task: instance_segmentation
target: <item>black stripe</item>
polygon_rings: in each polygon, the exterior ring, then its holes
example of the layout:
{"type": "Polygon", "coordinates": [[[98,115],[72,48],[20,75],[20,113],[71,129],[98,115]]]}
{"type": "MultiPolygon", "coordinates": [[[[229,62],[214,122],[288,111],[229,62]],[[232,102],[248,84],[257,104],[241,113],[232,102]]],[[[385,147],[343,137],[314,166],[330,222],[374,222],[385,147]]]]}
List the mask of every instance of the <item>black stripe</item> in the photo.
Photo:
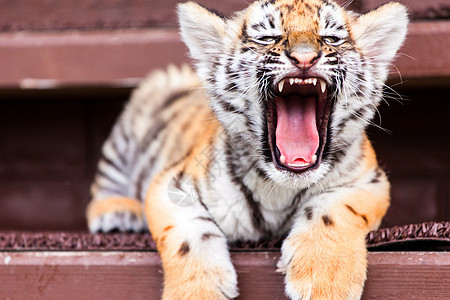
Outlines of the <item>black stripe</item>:
{"type": "Polygon", "coordinates": [[[192,91],[191,89],[187,89],[183,90],[177,91],[169,95],[159,108],[154,111],[153,114],[155,116],[162,112],[164,110],[169,107],[181,98],[188,96],[192,91]]]}
{"type": "Polygon", "coordinates": [[[203,241],[209,240],[211,238],[222,238],[223,236],[213,233],[209,232],[202,234],[201,239],[203,241]]]}
{"type": "MultiPolygon", "coordinates": [[[[157,155],[153,157],[152,158],[147,165],[147,167],[143,169],[139,175],[137,180],[136,183],[137,188],[136,186],[135,198],[137,199],[144,200],[142,199],[141,198],[141,194],[145,196],[147,187],[144,185],[146,184],[145,179],[148,179],[149,175],[153,170],[153,165],[156,160],[159,156],[157,155]]],[[[165,168],[163,172],[171,168],[182,161],[191,154],[192,150],[192,148],[188,151],[179,159],[165,168]]]]}
{"type": "Polygon", "coordinates": [[[226,87],[226,91],[229,92],[234,92],[238,90],[238,86],[237,85],[234,81],[230,79],[228,85],[226,87]]]}
{"type": "Polygon", "coordinates": [[[327,215],[323,215],[322,218],[322,220],[325,226],[332,226],[334,225],[334,221],[332,220],[330,216],[327,215]]]}
{"type": "Polygon", "coordinates": [[[258,24],[253,24],[251,27],[256,30],[259,30],[260,28],[267,29],[265,24],[263,21],[258,24]]]}
{"type": "Polygon", "coordinates": [[[108,180],[113,186],[112,187],[107,185],[102,184],[97,180],[95,181],[98,186],[103,190],[116,194],[127,196],[124,190],[122,189],[126,188],[120,183],[119,183],[112,178],[111,178],[109,174],[104,173],[102,170],[98,169],[96,175],[96,176],[101,177],[108,180]]]}
{"type": "Polygon", "coordinates": [[[255,170],[259,177],[264,178],[262,179],[266,179],[270,178],[269,174],[264,170],[262,169],[257,166],[255,166],[254,170],[255,170]]]}
{"type": "Polygon", "coordinates": [[[229,139],[227,140],[226,147],[226,156],[227,170],[230,176],[232,182],[237,186],[244,197],[249,208],[251,212],[251,216],[253,225],[255,229],[268,236],[269,233],[264,227],[265,220],[264,219],[258,203],[254,200],[252,191],[243,183],[242,174],[237,174],[235,165],[233,159],[232,154],[232,150],[229,139]]]}
{"type": "Polygon", "coordinates": [[[330,65],[337,65],[339,62],[337,60],[333,60],[331,61],[326,61],[325,64],[330,65]]]}
{"type": "Polygon", "coordinates": [[[370,183],[375,184],[375,183],[379,183],[380,181],[380,179],[383,173],[382,172],[380,168],[378,168],[375,170],[375,174],[374,176],[371,180],[370,183]]]}
{"type": "Polygon", "coordinates": [[[260,101],[260,108],[263,113],[262,115],[263,119],[262,125],[263,123],[262,133],[263,131],[261,142],[262,148],[262,152],[264,159],[265,163],[272,163],[272,156],[271,149],[269,143],[269,130],[268,126],[269,126],[267,117],[268,113],[269,105],[275,105],[271,100],[271,99],[266,100],[268,101],[260,101]]]}
{"type": "Polygon", "coordinates": [[[155,140],[164,132],[163,129],[168,126],[167,125],[171,123],[173,119],[176,119],[177,117],[181,112],[182,111],[178,110],[177,111],[173,113],[171,117],[166,120],[162,119],[162,116],[160,115],[152,122],[153,124],[144,137],[137,150],[139,154],[144,153],[149,147],[151,143],[155,140]]]}
{"type": "Polygon", "coordinates": [[[124,127],[124,122],[123,118],[120,118],[118,121],[118,125],[119,135],[123,137],[125,141],[125,145],[126,144],[128,145],[130,141],[130,138],[126,132],[125,128],[124,127]]]}
{"type": "Polygon", "coordinates": [[[120,121],[119,124],[119,131],[115,134],[112,135],[111,140],[111,145],[113,149],[117,155],[120,163],[122,167],[126,167],[128,162],[128,160],[126,156],[123,154],[127,152],[128,151],[120,151],[118,146],[117,144],[117,140],[119,137],[119,136],[123,138],[126,144],[126,148],[128,148],[128,143],[126,138],[124,137],[122,132],[124,132],[120,129],[123,125],[123,121],[120,121]]]}
{"type": "Polygon", "coordinates": [[[366,107],[362,106],[364,107],[359,108],[356,112],[352,113],[348,113],[350,114],[348,115],[341,120],[339,122],[335,127],[338,136],[339,135],[340,135],[346,127],[346,124],[351,121],[360,121],[364,116],[364,112],[366,112],[366,107]]]}
{"type": "Polygon", "coordinates": [[[308,207],[310,206],[306,207],[305,206],[304,211],[306,216],[308,220],[312,220],[313,216],[313,211],[312,207],[308,207]]]}
{"type": "Polygon", "coordinates": [[[189,253],[190,249],[190,246],[188,242],[186,241],[184,241],[181,245],[178,252],[181,256],[184,256],[189,253]]]}
{"type": "Polygon", "coordinates": [[[201,191],[198,185],[198,182],[195,178],[193,179],[194,183],[194,187],[196,192],[198,196],[198,200],[200,204],[204,207],[207,212],[208,210],[208,209],[206,205],[204,204],[203,199],[201,193],[201,191]]]}
{"type": "Polygon", "coordinates": [[[305,191],[303,190],[301,191],[295,195],[290,204],[290,205],[283,209],[285,211],[289,211],[289,212],[285,217],[280,227],[281,228],[285,228],[287,224],[291,221],[293,217],[297,212],[298,203],[300,203],[305,191]]]}
{"type": "Polygon", "coordinates": [[[347,204],[345,204],[346,208],[352,213],[357,216],[361,217],[365,223],[367,226],[368,224],[368,220],[366,216],[366,215],[358,213],[353,207],[347,204]]]}
{"type": "Polygon", "coordinates": [[[281,54],[273,51],[270,51],[270,50],[266,53],[269,55],[278,57],[282,55],[281,54]]]}
{"type": "Polygon", "coordinates": [[[198,216],[200,217],[196,217],[196,219],[207,222],[210,222],[216,225],[217,225],[213,218],[209,217],[208,217],[198,216]]]}
{"type": "Polygon", "coordinates": [[[271,15],[269,15],[268,18],[269,25],[271,28],[275,28],[275,24],[274,24],[275,22],[274,17],[271,15]]]}
{"type": "Polygon", "coordinates": [[[109,166],[114,169],[118,172],[125,176],[122,166],[118,165],[116,161],[114,161],[110,158],[103,152],[101,153],[101,157],[100,159],[109,166]]]}
{"type": "MultiPolygon", "coordinates": [[[[158,119],[154,121],[154,124],[151,129],[147,133],[139,147],[136,151],[137,152],[133,160],[132,165],[135,166],[137,162],[150,146],[153,141],[158,139],[161,134],[168,134],[163,130],[171,120],[162,120],[160,116],[158,119]]],[[[141,170],[136,183],[137,185],[135,197],[138,199],[141,199],[145,192],[142,188],[146,188],[144,182],[145,180],[153,170],[153,166],[154,162],[159,155],[159,150],[150,159],[146,165],[146,167],[141,170]]],[[[175,118],[181,111],[176,111],[171,119],[175,118]]]]}
{"type": "Polygon", "coordinates": [[[269,57],[266,58],[265,61],[266,64],[276,64],[274,65],[284,64],[278,60],[279,59],[273,58],[269,56],[269,57]]]}
{"type": "Polygon", "coordinates": [[[246,47],[242,47],[241,49],[241,53],[245,53],[249,51],[256,51],[256,48],[254,47],[244,46],[246,47]]]}

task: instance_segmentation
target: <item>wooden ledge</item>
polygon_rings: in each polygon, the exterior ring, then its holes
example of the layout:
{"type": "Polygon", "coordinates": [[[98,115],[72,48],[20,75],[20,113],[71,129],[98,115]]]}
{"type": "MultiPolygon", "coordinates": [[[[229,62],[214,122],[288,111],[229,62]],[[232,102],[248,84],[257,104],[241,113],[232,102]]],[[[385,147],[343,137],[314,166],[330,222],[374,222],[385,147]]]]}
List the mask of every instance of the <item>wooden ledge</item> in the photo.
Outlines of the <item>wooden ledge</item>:
{"type": "MultiPolygon", "coordinates": [[[[84,252],[51,252],[47,251],[37,252],[0,252],[0,298],[5,299],[109,299],[159,299],[162,283],[162,273],[159,256],[156,252],[134,252],[112,251],[84,252]]],[[[450,253],[446,252],[369,252],[369,270],[363,299],[450,299],[450,253]]],[[[275,271],[280,252],[232,252],[232,259],[239,276],[240,299],[286,299],[283,295],[283,276],[275,271]]]]}
{"type": "MultiPolygon", "coordinates": [[[[82,86],[133,87],[151,70],[164,67],[170,63],[179,64],[188,62],[187,49],[181,41],[176,29],[125,30],[86,32],[73,31],[55,32],[16,32],[0,34],[0,60],[2,64],[0,71],[0,88],[16,88],[47,89],[72,86],[82,86]]],[[[393,67],[391,79],[398,82],[400,74],[402,79],[450,78],[450,60],[446,59],[450,54],[450,21],[428,21],[411,23],[408,37],[393,67]]],[[[436,81],[430,81],[431,86],[436,81]]]]}

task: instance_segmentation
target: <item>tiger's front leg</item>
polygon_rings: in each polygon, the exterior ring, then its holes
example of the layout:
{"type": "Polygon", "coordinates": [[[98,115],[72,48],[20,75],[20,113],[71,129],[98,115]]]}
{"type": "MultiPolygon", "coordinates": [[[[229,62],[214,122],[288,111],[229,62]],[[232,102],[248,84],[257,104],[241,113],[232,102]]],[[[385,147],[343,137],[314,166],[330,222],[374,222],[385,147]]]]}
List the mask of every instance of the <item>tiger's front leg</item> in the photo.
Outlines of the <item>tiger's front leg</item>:
{"type": "Polygon", "coordinates": [[[146,215],[152,236],[156,243],[162,262],[164,274],[164,284],[163,299],[230,299],[237,296],[237,276],[231,261],[225,237],[198,198],[198,194],[191,182],[187,183],[192,175],[181,173],[174,168],[156,177],[151,185],[146,201],[146,215]]]}
{"type": "Polygon", "coordinates": [[[339,188],[327,191],[307,201],[299,211],[294,225],[282,247],[282,256],[279,262],[279,270],[285,273],[286,292],[291,299],[360,299],[366,277],[367,259],[367,251],[365,243],[365,237],[370,230],[378,227],[389,205],[389,184],[383,172],[378,169],[374,173],[378,178],[374,180],[367,177],[369,182],[361,184],[357,187],[339,188]]]}

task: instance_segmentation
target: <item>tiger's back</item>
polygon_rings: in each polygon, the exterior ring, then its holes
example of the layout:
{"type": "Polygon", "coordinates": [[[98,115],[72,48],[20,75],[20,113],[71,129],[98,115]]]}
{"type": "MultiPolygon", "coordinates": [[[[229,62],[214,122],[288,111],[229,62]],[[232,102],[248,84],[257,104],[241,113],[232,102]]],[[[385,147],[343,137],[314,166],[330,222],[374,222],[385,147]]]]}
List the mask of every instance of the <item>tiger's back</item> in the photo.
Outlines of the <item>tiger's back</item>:
{"type": "Polygon", "coordinates": [[[136,231],[145,230],[146,226],[142,209],[137,210],[139,203],[144,201],[150,183],[155,174],[178,161],[187,157],[195,147],[208,147],[200,144],[206,134],[215,135],[211,130],[205,131],[206,127],[213,128],[218,128],[218,121],[211,112],[205,92],[194,71],[186,66],[179,68],[171,66],[165,71],[157,71],[148,76],[133,93],[123,112],[118,119],[102,149],[102,153],[98,166],[98,170],[91,191],[93,202],[105,199],[116,199],[127,198],[128,207],[125,203],[123,208],[118,210],[115,204],[103,204],[99,210],[92,204],[88,210],[89,229],[93,232],[102,231],[107,232],[113,230],[132,230],[136,231]],[[127,214],[130,207],[139,214],[127,214]],[[103,216],[102,222],[98,222],[98,216],[103,216]],[[142,219],[135,218],[142,215],[142,219]]]}

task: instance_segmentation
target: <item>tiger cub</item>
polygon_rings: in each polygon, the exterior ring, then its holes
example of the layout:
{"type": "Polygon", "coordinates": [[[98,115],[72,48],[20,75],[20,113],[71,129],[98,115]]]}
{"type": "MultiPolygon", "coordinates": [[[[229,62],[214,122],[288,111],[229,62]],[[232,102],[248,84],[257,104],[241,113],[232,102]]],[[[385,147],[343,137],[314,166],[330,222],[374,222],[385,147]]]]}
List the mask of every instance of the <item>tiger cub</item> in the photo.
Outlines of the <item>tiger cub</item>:
{"type": "Polygon", "coordinates": [[[365,235],[378,226],[388,207],[390,186],[385,174],[377,164],[376,155],[364,131],[380,104],[389,66],[406,35],[408,19],[405,7],[397,3],[390,3],[364,15],[346,11],[331,0],[259,0],[227,19],[192,2],[180,4],[178,10],[181,34],[196,65],[196,74],[188,67],[169,67],[166,72],[156,72],[144,81],[134,93],[105,144],[92,191],[92,200],[87,211],[89,228],[91,232],[140,231],[148,227],[157,245],[164,271],[163,299],[229,299],[238,296],[236,272],[231,262],[227,242],[241,240],[256,241],[286,234],[278,267],[285,275],[285,293],[292,299],[360,299],[366,277],[367,257],[365,235]]]}

